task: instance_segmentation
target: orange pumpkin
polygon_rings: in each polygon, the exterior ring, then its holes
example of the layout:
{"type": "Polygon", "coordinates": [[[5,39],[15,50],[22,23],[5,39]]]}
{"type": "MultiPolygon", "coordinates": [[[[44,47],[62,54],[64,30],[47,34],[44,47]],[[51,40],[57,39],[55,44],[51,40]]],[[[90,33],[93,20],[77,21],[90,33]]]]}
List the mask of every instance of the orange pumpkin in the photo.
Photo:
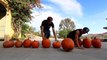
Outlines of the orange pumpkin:
{"type": "Polygon", "coordinates": [[[23,46],[26,48],[32,47],[31,46],[32,41],[28,38],[29,39],[25,39],[23,43],[23,46]]]}
{"type": "Polygon", "coordinates": [[[83,45],[83,47],[88,48],[90,48],[92,44],[91,45],[91,40],[90,39],[86,37],[87,38],[84,38],[82,43],[83,45]]]}
{"type": "Polygon", "coordinates": [[[14,47],[14,41],[6,40],[8,41],[4,41],[3,44],[4,49],[5,48],[9,48],[14,47]]]}
{"type": "Polygon", "coordinates": [[[101,48],[102,44],[101,43],[101,39],[95,37],[92,41],[92,44],[94,48],[101,48]]]}
{"type": "Polygon", "coordinates": [[[69,38],[65,38],[62,42],[61,44],[63,49],[65,50],[63,51],[70,51],[74,48],[74,44],[73,40],[69,38]]]}
{"type": "Polygon", "coordinates": [[[15,47],[17,48],[22,47],[22,41],[18,40],[15,42],[15,47]]]}
{"type": "Polygon", "coordinates": [[[34,40],[31,45],[33,48],[38,48],[39,46],[39,42],[35,40],[34,40]]]}
{"type": "Polygon", "coordinates": [[[49,48],[51,44],[50,40],[45,38],[45,39],[42,40],[42,47],[45,48],[49,48]]]}
{"type": "Polygon", "coordinates": [[[52,42],[54,43],[52,44],[54,48],[60,48],[61,44],[59,41],[54,41],[56,42],[52,42]]]}

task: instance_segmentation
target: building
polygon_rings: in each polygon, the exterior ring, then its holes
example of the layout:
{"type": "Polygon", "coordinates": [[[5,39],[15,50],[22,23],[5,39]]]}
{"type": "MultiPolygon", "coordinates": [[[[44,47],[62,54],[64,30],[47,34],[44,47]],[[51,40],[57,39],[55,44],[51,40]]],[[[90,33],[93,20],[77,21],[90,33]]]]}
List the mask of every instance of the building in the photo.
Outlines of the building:
{"type": "MultiPolygon", "coordinates": [[[[103,29],[107,29],[107,27],[103,27],[103,29]]],[[[106,19],[107,21],[107,18],[106,19]]]]}
{"type": "Polygon", "coordinates": [[[14,32],[11,25],[12,16],[11,15],[11,9],[10,11],[9,6],[6,0],[0,0],[0,39],[7,39],[11,38],[14,32]]]}

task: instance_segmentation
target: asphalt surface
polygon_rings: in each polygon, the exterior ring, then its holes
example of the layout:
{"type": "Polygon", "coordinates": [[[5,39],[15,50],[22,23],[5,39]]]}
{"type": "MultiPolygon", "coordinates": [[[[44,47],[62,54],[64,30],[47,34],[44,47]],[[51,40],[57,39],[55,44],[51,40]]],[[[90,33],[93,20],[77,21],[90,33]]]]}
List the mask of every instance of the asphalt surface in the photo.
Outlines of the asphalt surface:
{"type": "MultiPolygon", "coordinates": [[[[24,47],[18,48],[14,48],[16,47],[10,48],[3,48],[2,45],[3,42],[0,42],[0,60],[107,60],[107,42],[102,42],[102,48],[98,49],[91,47],[93,48],[86,48],[82,49],[74,48],[72,51],[68,52],[63,51],[63,49],[62,48],[56,49],[51,46],[50,48],[42,48],[42,47],[40,44],[40,47],[38,48],[22,48],[24,47]]],[[[41,44],[41,42],[39,43],[41,44]]]]}

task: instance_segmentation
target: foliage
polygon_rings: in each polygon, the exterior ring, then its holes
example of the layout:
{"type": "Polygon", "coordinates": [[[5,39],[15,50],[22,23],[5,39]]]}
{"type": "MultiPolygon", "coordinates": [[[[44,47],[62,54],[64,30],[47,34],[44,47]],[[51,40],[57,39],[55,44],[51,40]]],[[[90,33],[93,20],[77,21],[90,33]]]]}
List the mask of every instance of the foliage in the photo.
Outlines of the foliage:
{"type": "Polygon", "coordinates": [[[27,25],[29,24],[24,24],[26,25],[22,26],[22,38],[25,38],[26,36],[26,34],[36,35],[40,36],[40,33],[35,31],[37,30],[33,27],[31,26],[27,25]]]}
{"type": "Polygon", "coordinates": [[[102,38],[107,39],[107,35],[102,38]]]}
{"type": "Polygon", "coordinates": [[[41,36],[40,32],[38,31],[33,33],[35,34],[33,35],[41,36]]]}
{"type": "Polygon", "coordinates": [[[66,38],[68,33],[72,30],[62,30],[60,31],[59,32],[59,37],[62,38],[66,38]]]}
{"type": "Polygon", "coordinates": [[[22,32],[21,35],[22,33],[22,38],[24,38],[26,33],[30,32],[29,31],[30,26],[27,24],[23,24],[21,32],[22,32]]]}
{"type": "Polygon", "coordinates": [[[59,30],[64,30],[68,29],[73,30],[75,29],[75,25],[73,21],[71,19],[67,18],[65,18],[65,19],[61,21],[59,26],[59,30]]]}
{"type": "Polygon", "coordinates": [[[71,19],[67,18],[65,19],[60,22],[59,29],[59,37],[61,37],[66,38],[68,33],[73,30],[75,29],[75,25],[73,21],[71,19]]]}
{"type": "MultiPolygon", "coordinates": [[[[15,33],[15,34],[13,34],[13,38],[15,36],[15,37],[18,37],[20,34],[22,32],[23,35],[25,32],[24,33],[22,29],[23,29],[23,27],[25,27],[25,22],[30,22],[31,19],[32,18],[31,13],[32,13],[31,10],[32,8],[34,8],[34,7],[39,7],[40,8],[41,6],[40,6],[40,0],[7,0],[9,4],[9,7],[10,7],[12,14],[12,26],[15,33]],[[21,31],[22,30],[22,31],[21,31]]],[[[26,29],[27,27],[25,29],[26,29]]]]}

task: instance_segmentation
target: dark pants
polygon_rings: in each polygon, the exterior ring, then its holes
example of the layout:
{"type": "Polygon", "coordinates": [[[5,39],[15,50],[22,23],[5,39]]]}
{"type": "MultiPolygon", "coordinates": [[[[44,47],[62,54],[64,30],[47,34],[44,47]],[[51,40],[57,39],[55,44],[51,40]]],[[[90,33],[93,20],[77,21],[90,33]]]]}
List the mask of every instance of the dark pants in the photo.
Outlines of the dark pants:
{"type": "Polygon", "coordinates": [[[50,30],[46,30],[44,31],[45,35],[44,37],[47,38],[51,37],[50,36],[50,30]]]}

